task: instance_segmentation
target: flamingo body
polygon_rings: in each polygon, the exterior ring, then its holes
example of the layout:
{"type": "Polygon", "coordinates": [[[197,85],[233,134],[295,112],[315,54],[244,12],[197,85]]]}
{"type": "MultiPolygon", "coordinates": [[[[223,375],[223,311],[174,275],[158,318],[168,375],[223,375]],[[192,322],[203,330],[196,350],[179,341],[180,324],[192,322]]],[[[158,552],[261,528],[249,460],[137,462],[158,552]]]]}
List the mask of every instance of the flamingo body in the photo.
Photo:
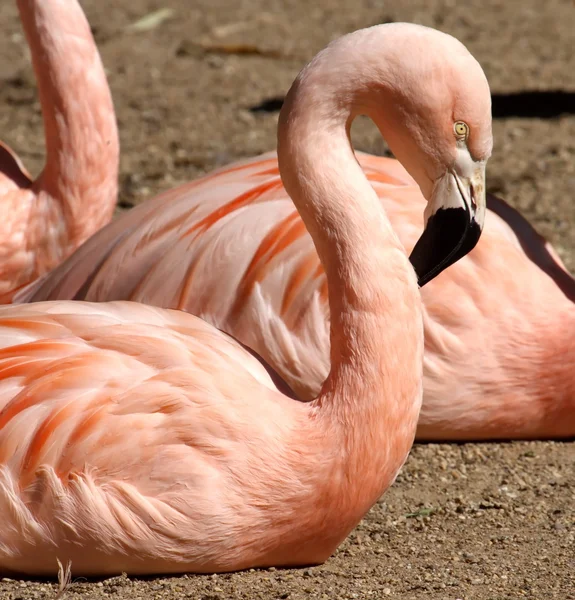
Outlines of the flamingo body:
{"type": "Polygon", "coordinates": [[[299,564],[324,560],[357,515],[331,479],[335,456],[312,426],[312,406],[287,399],[277,392],[263,365],[229,337],[191,315],[128,303],[97,304],[62,302],[7,309],[0,312],[0,513],[4,515],[0,544],[0,564],[4,569],[47,574],[54,572],[55,557],[72,560],[74,571],[88,574],[181,571],[223,571],[259,564],[299,564]],[[323,516],[330,503],[339,508],[343,524],[323,516]],[[80,543],[85,550],[79,554],[74,548],[80,543]]]}
{"type": "MultiPolygon", "coordinates": [[[[168,308],[178,308],[197,315],[230,334],[254,350],[272,365],[300,398],[315,398],[329,371],[329,315],[326,278],[310,238],[280,180],[275,152],[224,168],[161,195],[126,213],[94,236],[59,268],[20,296],[21,301],[75,298],[93,301],[127,299],[168,308]]],[[[569,437],[575,435],[575,382],[568,357],[575,356],[575,284],[555,252],[518,213],[497,198],[489,197],[484,234],[476,249],[422,289],[426,338],[424,366],[424,399],[417,435],[419,439],[444,440],[569,437]]],[[[408,252],[412,249],[420,231],[425,201],[417,185],[397,160],[356,153],[365,175],[378,195],[395,230],[408,252]]]]}
{"type": "MultiPolygon", "coordinates": [[[[74,574],[87,574],[227,571],[252,567],[314,564],[325,560],[394,480],[413,442],[422,396],[423,324],[418,282],[444,270],[478,239],[484,216],[484,174],[492,143],[489,88],[483,70],[460,42],[445,34],[416,25],[388,24],[352,33],[332,43],[304,68],[291,87],[278,124],[278,158],[282,179],[304,221],[326,272],[330,310],[331,370],[316,399],[304,403],[277,390],[264,364],[237,342],[196,316],[135,303],[98,304],[64,301],[0,307],[0,569],[47,575],[56,572],[56,560],[71,561],[74,574]],[[408,258],[350,147],[346,126],[368,98],[378,98],[371,115],[406,158],[428,194],[427,223],[416,246],[429,250],[408,258]],[[430,73],[453,83],[426,95],[430,73]],[[428,144],[415,142],[410,130],[418,114],[426,114],[417,129],[428,144]],[[403,99],[398,112],[398,88],[414,91],[403,99]],[[400,78],[389,65],[402,65],[400,78]],[[453,121],[468,124],[463,134],[453,121]],[[400,112],[391,122],[386,116],[400,112]]],[[[209,214],[194,227],[208,230],[215,220],[209,214]]],[[[160,231],[150,232],[152,245],[163,238],[160,231]]]]}

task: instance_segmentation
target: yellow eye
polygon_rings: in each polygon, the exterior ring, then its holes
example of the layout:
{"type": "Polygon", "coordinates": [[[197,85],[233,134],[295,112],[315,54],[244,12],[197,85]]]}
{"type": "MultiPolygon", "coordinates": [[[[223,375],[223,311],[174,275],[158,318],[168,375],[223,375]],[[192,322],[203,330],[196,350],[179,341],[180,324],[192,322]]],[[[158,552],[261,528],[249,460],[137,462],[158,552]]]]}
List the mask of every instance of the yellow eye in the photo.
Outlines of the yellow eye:
{"type": "Polygon", "coordinates": [[[458,138],[463,140],[467,139],[467,138],[469,134],[469,128],[467,124],[463,122],[459,121],[454,123],[454,131],[456,135],[458,138]]]}

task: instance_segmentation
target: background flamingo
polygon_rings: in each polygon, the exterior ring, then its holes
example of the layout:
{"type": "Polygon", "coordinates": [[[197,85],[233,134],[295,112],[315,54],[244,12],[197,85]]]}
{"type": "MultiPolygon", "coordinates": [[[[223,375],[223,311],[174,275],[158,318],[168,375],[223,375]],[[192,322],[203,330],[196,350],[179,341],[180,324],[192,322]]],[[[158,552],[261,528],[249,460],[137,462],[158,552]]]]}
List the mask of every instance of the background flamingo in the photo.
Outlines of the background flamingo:
{"type": "MultiPolygon", "coordinates": [[[[279,120],[278,144],[283,180],[311,233],[327,273],[331,313],[332,369],[317,399],[305,404],[277,392],[263,365],[228,336],[194,316],[131,303],[98,304],[63,302],[4,307],[0,311],[0,513],[6,517],[0,530],[0,568],[39,574],[55,572],[56,560],[72,559],[75,573],[206,571],[229,571],[253,566],[310,564],[324,562],[396,476],[413,441],[421,400],[423,333],[420,296],[412,266],[354,156],[345,129],[357,112],[366,110],[414,172],[429,201],[424,241],[450,239],[457,252],[477,236],[474,228],[457,229],[459,218],[483,226],[481,179],[491,148],[490,95],[482,69],[458,40],[434,30],[407,24],[380,25],[345,36],[320,53],[295,80],[279,120]],[[464,141],[453,121],[469,123],[469,135],[464,141]],[[435,76],[450,84],[433,87],[435,76]]],[[[423,258],[414,252],[420,281],[446,261],[445,244],[435,244],[423,258]]]]}
{"type": "Polygon", "coordinates": [[[33,181],[16,156],[6,145],[0,145],[0,205],[3,211],[0,226],[0,302],[9,302],[14,292],[57,265],[79,245],[111,219],[116,202],[119,154],[119,144],[114,110],[104,70],[88,24],[79,4],[74,0],[18,0],[18,6],[31,54],[41,102],[46,140],[46,163],[41,175],[33,181]]]}
{"type": "MultiPolygon", "coordinates": [[[[326,279],[311,240],[281,182],[274,152],[224,168],[163,194],[135,208],[98,233],[49,276],[18,295],[17,302],[75,298],[94,301],[128,299],[168,308],[179,308],[200,316],[254,349],[277,370],[301,398],[315,398],[329,370],[329,332],[326,279]]],[[[575,377],[571,357],[575,359],[575,283],[554,251],[517,212],[496,197],[489,196],[485,232],[478,246],[466,257],[422,290],[425,308],[426,348],[424,368],[424,401],[417,433],[418,440],[453,440],[559,438],[575,436],[575,377]]],[[[380,198],[402,243],[411,252],[420,229],[424,199],[416,183],[398,161],[356,153],[361,166],[380,198]]]]}

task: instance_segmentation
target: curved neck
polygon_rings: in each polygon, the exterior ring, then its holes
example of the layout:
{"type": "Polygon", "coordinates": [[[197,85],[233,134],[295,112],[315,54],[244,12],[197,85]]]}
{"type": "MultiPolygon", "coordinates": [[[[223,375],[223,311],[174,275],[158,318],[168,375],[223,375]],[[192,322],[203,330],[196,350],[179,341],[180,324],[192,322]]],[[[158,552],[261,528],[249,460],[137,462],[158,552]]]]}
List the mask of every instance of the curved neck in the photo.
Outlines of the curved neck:
{"type": "Polygon", "coordinates": [[[16,0],[30,50],[38,86],[45,130],[46,158],[45,168],[34,185],[37,192],[44,192],[61,205],[71,238],[87,237],[92,231],[84,231],[87,222],[103,224],[110,220],[116,203],[119,156],[119,141],[113,105],[104,70],[87,21],[77,0],[16,0]]]}
{"type": "MultiPolygon", "coordinates": [[[[329,293],[331,353],[331,371],[314,405],[318,413],[328,419],[330,435],[340,447],[345,472],[356,480],[368,455],[371,462],[368,486],[374,484],[373,495],[381,493],[377,486],[393,477],[405,458],[412,442],[421,402],[423,335],[420,297],[413,269],[385,214],[381,203],[356,160],[349,138],[350,121],[358,111],[351,94],[330,93],[320,66],[312,63],[294,83],[283,106],[278,127],[278,157],[282,179],[312,238],[326,273],[329,293]]],[[[346,76],[340,73],[334,80],[340,83],[346,76]]]]}

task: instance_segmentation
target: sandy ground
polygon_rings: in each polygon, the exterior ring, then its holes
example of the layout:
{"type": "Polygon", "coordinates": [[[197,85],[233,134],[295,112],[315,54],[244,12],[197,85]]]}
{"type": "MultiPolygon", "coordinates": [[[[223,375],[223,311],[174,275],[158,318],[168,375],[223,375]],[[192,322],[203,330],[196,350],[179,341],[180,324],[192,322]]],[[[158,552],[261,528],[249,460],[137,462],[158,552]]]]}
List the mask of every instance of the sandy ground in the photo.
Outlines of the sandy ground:
{"type": "MultiPolygon", "coordinates": [[[[83,5],[92,24],[109,75],[121,131],[122,152],[120,208],[125,209],[158,192],[231,160],[274,148],[278,102],[303,64],[331,39],[357,28],[393,20],[415,21],[450,32],[465,42],[484,67],[494,93],[495,149],[488,171],[488,188],[521,209],[556,246],[571,269],[575,265],[575,6],[571,0],[468,0],[405,0],[392,3],[379,0],[257,0],[229,2],[225,0],[84,0],[83,5]],[[160,9],[168,9],[166,20],[147,30],[129,29],[131,24],[160,9]]],[[[571,443],[417,445],[395,485],[325,566],[310,569],[257,571],[223,576],[146,579],[74,580],[65,598],[187,598],[214,600],[233,598],[298,599],[317,598],[383,598],[456,600],[575,599],[575,445],[571,443]]],[[[0,4],[0,134],[19,154],[33,174],[39,171],[43,160],[43,132],[34,81],[13,0],[0,4]]],[[[57,584],[1,579],[0,599],[55,598],[57,584]]],[[[353,127],[356,148],[382,154],[386,150],[373,127],[361,120],[353,127]]]]}

